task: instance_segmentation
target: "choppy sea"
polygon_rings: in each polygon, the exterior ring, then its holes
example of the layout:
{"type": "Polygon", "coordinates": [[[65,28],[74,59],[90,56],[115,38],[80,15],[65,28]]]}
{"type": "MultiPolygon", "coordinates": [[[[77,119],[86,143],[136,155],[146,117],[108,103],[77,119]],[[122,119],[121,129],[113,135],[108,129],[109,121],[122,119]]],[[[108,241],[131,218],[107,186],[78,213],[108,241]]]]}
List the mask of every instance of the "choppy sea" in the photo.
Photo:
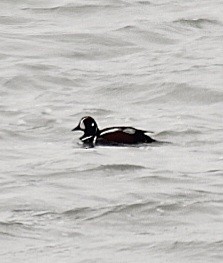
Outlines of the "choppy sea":
{"type": "Polygon", "coordinates": [[[149,0],[38,0],[0,0],[0,208],[0,262],[59,263],[152,263],[197,263],[223,263],[223,15],[223,0],[149,0]],[[95,118],[100,128],[123,125],[154,131],[151,136],[157,140],[168,142],[164,144],[132,147],[98,147],[86,149],[78,142],[81,134],[70,132],[86,114],[95,118]]]}

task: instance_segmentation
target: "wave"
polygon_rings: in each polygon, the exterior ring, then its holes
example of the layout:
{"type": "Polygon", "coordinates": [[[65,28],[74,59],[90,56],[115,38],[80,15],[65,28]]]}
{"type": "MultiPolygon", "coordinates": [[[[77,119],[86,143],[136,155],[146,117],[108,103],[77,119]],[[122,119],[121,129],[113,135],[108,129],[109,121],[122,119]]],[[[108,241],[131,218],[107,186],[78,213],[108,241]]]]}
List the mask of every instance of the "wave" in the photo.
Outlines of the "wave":
{"type": "Polygon", "coordinates": [[[156,87],[156,92],[153,93],[149,98],[145,96],[145,94],[142,94],[143,98],[139,97],[137,102],[134,102],[134,104],[151,103],[167,103],[167,104],[176,102],[177,103],[185,103],[194,104],[194,102],[197,106],[197,103],[204,104],[211,104],[218,103],[223,101],[223,93],[218,91],[196,87],[191,86],[185,83],[182,83],[168,82],[163,84],[159,86],[161,87],[156,87]],[[146,97],[146,101],[144,98],[146,97]]]}
{"type": "Polygon", "coordinates": [[[202,134],[202,132],[198,130],[192,129],[184,129],[186,130],[178,131],[168,130],[162,131],[156,134],[156,136],[173,136],[171,137],[175,136],[173,137],[177,136],[181,137],[183,134],[183,136],[186,135],[193,135],[202,134]]]}
{"type": "Polygon", "coordinates": [[[127,204],[120,204],[112,206],[102,207],[95,209],[88,207],[77,208],[65,211],[62,214],[66,216],[73,217],[77,219],[84,220],[88,221],[97,219],[102,218],[106,216],[118,213],[127,213],[150,206],[150,209],[154,210],[156,206],[157,202],[151,201],[144,201],[146,202],[142,202],[127,204]]]}
{"type": "Polygon", "coordinates": [[[179,24],[186,26],[188,26],[196,28],[201,28],[207,25],[221,25],[221,23],[219,21],[210,19],[202,18],[198,18],[200,19],[179,19],[174,21],[174,23],[179,24]]]}
{"type": "Polygon", "coordinates": [[[85,170],[82,172],[89,171],[109,171],[107,170],[112,171],[124,171],[135,170],[146,169],[146,167],[140,165],[126,164],[110,164],[106,165],[100,165],[97,167],[86,170],[85,170]]]}
{"type": "MultiPolygon", "coordinates": [[[[114,111],[100,108],[84,108],[81,114],[82,114],[83,117],[83,111],[87,116],[88,114],[91,115],[104,116],[108,117],[109,115],[114,114],[114,111]]],[[[77,114],[75,115],[81,115],[79,114],[81,113],[77,114]]]]}
{"type": "Polygon", "coordinates": [[[81,13],[85,14],[99,11],[100,12],[104,10],[108,10],[115,9],[122,7],[128,6],[131,5],[124,1],[114,1],[106,3],[102,4],[103,3],[97,4],[86,4],[88,3],[82,4],[70,4],[54,6],[46,7],[26,7],[22,8],[22,10],[27,11],[29,11],[37,13],[54,13],[52,12],[61,13],[71,13],[75,15],[76,14],[80,15],[81,13]]]}
{"type": "Polygon", "coordinates": [[[30,22],[30,19],[22,17],[14,16],[15,17],[11,16],[0,16],[0,24],[3,25],[13,25],[24,24],[30,22]]]}

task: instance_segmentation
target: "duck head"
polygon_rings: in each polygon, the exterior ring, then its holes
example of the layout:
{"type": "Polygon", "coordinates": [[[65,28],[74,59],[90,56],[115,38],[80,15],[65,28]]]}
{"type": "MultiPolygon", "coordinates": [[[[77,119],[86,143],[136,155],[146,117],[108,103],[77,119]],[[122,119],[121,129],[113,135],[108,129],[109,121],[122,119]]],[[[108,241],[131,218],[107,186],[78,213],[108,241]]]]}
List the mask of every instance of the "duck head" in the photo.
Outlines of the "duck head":
{"type": "Polygon", "coordinates": [[[97,134],[99,130],[97,124],[93,118],[89,116],[86,116],[81,119],[79,123],[72,131],[83,131],[84,133],[85,134],[81,137],[79,138],[84,142],[93,142],[95,137],[97,134]]]}

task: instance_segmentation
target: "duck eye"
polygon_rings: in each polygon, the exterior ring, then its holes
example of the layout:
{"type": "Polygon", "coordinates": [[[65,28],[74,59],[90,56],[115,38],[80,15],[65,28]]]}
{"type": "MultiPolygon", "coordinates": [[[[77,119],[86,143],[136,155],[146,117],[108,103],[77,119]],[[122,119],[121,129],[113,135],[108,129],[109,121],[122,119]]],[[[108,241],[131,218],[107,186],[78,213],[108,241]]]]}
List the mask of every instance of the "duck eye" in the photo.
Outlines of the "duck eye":
{"type": "Polygon", "coordinates": [[[92,123],[92,127],[94,127],[94,123],[92,123]]]}

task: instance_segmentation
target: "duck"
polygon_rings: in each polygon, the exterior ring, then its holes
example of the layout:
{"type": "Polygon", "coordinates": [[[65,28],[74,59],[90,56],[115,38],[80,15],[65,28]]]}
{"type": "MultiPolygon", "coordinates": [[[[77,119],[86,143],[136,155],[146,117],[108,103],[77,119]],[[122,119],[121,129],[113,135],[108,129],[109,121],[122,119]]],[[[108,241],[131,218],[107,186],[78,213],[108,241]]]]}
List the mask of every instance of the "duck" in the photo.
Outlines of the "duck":
{"type": "Polygon", "coordinates": [[[96,122],[93,118],[89,116],[84,116],[86,117],[82,117],[80,121],[76,127],[71,130],[74,131],[81,131],[85,133],[79,139],[84,143],[82,144],[87,144],[92,146],[99,145],[132,145],[146,143],[152,143],[156,142],[156,140],[145,134],[150,131],[142,130],[127,126],[122,126],[108,127],[100,130],[96,122]]]}

